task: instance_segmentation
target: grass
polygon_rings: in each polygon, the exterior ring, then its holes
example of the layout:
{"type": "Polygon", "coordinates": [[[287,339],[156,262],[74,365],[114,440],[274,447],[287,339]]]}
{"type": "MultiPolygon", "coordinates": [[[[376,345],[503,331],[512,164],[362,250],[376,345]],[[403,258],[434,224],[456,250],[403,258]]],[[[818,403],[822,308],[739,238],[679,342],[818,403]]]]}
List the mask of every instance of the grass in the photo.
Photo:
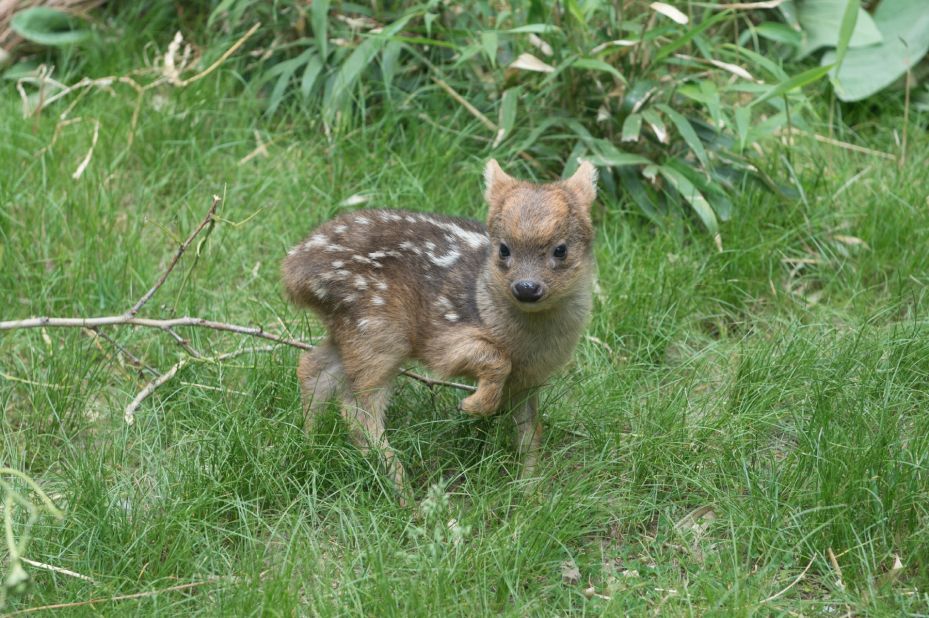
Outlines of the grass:
{"type": "MultiPolygon", "coordinates": [[[[315,435],[303,435],[293,350],[243,357],[222,365],[191,364],[142,406],[133,427],[123,424],[122,409],[146,381],[83,333],[61,330],[4,332],[0,337],[1,464],[23,470],[43,486],[66,513],[61,522],[44,516],[34,524],[25,557],[91,576],[96,584],[30,567],[31,585],[8,597],[6,611],[165,589],[196,581],[200,587],[70,609],[76,614],[451,615],[655,614],[660,615],[924,615],[929,613],[929,298],[929,246],[926,118],[913,117],[905,166],[807,141],[765,152],[803,191],[789,204],[747,188],[722,232],[724,252],[693,224],[675,221],[657,230],[625,203],[602,203],[596,213],[601,288],[593,322],[573,365],[543,396],[545,439],[540,483],[526,487],[515,479],[508,418],[471,422],[455,412],[458,393],[402,381],[389,411],[390,438],[408,469],[419,504],[418,512],[396,505],[384,480],[350,444],[334,411],[315,435]],[[562,582],[563,563],[574,562],[581,582],[562,582]]],[[[371,195],[369,204],[481,216],[480,170],[491,153],[485,129],[440,93],[327,140],[308,113],[297,111],[283,121],[268,121],[226,68],[187,89],[158,91],[146,101],[133,147],[126,147],[134,100],[128,93],[90,95],[72,113],[101,121],[100,140],[81,179],[71,177],[90,145],[91,123],[67,126],[50,149],[58,108],[24,121],[11,87],[0,100],[0,304],[3,320],[39,315],[101,315],[123,311],[148,287],[216,193],[224,196],[219,224],[196,258],[189,255],[145,311],[151,315],[197,315],[318,337],[318,326],[284,302],[277,267],[287,248],[354,194],[371,195]],[[238,163],[256,147],[256,130],[270,155],[238,163]]],[[[837,137],[893,153],[900,111],[890,102],[856,132],[838,126],[837,137]]],[[[110,334],[164,370],[180,353],[165,336],[114,328],[110,334]]],[[[219,353],[246,344],[238,337],[191,330],[196,345],[219,353]]],[[[138,56],[90,59],[88,75],[130,68],[138,56]]],[[[533,169],[511,160],[507,171],[531,177],[533,169]]]]}

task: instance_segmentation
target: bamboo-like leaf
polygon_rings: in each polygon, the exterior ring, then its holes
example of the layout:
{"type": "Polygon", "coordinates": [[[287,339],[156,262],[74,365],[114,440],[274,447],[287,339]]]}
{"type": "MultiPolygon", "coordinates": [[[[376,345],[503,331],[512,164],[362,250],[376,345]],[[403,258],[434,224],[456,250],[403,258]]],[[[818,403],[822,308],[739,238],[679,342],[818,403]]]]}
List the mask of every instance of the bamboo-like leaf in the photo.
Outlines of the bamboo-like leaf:
{"type": "Polygon", "coordinates": [[[753,106],[763,102],[773,97],[777,97],[785,94],[795,89],[803,87],[820,79],[828,73],[834,66],[830,65],[812,68],[789,78],[773,86],[765,93],[751,102],[750,105],[753,106]]]}
{"type": "Polygon", "coordinates": [[[640,136],[641,131],[642,117],[639,113],[633,113],[628,115],[623,122],[621,141],[626,142],[637,142],[640,136]]]}
{"type": "Polygon", "coordinates": [[[311,23],[316,44],[320,57],[325,61],[328,56],[328,38],[327,40],[328,15],[330,0],[313,0],[310,7],[311,17],[311,23]]]}
{"type": "Polygon", "coordinates": [[[650,125],[656,137],[661,143],[668,143],[668,135],[666,126],[656,110],[650,107],[642,112],[643,119],[650,125]]]}
{"type": "Polygon", "coordinates": [[[510,68],[534,72],[551,73],[555,73],[555,68],[539,59],[533,55],[528,53],[521,53],[514,62],[509,65],[510,68]]]}
{"type": "Polygon", "coordinates": [[[677,129],[679,133],[699,161],[705,168],[709,168],[709,160],[705,148],[687,118],[666,104],[658,104],[656,107],[665,113],[670,119],[677,129]]]}
{"type": "Polygon", "coordinates": [[[317,80],[323,69],[323,63],[318,55],[314,54],[310,56],[303,74],[300,87],[301,93],[304,98],[309,97],[317,80]]]}
{"type": "Polygon", "coordinates": [[[622,74],[613,66],[603,61],[592,58],[581,58],[574,61],[572,65],[573,67],[578,68],[605,72],[609,73],[618,79],[621,83],[626,83],[626,80],[622,74]]]}
{"type": "Polygon", "coordinates": [[[496,60],[498,45],[498,32],[491,30],[486,30],[481,33],[481,43],[484,53],[490,62],[492,66],[496,66],[496,60]]]}
{"type": "Polygon", "coordinates": [[[680,195],[689,203],[708,231],[715,236],[718,232],[718,223],[717,218],[711,206],[702,193],[682,174],[670,166],[663,165],[658,168],[659,172],[680,195]]]}
{"type": "Polygon", "coordinates": [[[860,10],[860,0],[847,0],[847,4],[842,18],[836,51],[835,66],[835,73],[838,73],[840,69],[856,26],[860,10]]]}

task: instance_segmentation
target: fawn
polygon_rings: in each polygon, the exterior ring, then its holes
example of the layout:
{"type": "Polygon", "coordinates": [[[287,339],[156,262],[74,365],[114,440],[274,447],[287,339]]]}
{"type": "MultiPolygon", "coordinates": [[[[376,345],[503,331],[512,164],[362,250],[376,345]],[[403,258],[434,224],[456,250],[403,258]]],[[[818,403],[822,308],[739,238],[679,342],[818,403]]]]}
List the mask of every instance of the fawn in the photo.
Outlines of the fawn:
{"type": "Polygon", "coordinates": [[[486,227],[477,221],[402,210],[362,210],[338,216],[317,228],[283,260],[282,273],[287,293],[296,304],[313,309],[328,330],[328,338],[311,352],[303,353],[297,370],[308,432],[316,416],[330,399],[342,396],[342,414],[349,423],[353,440],[364,452],[373,447],[379,450],[399,492],[404,490],[404,471],[384,436],[390,386],[405,361],[416,360],[443,377],[464,376],[478,380],[476,391],[461,401],[460,410],[474,416],[490,415],[503,407],[513,410],[523,477],[533,472],[541,440],[536,391],[553,373],[569,361],[590,316],[595,267],[590,209],[596,195],[596,168],[585,160],[568,180],[540,185],[513,179],[492,159],[484,169],[485,198],[489,208],[486,227]]]}

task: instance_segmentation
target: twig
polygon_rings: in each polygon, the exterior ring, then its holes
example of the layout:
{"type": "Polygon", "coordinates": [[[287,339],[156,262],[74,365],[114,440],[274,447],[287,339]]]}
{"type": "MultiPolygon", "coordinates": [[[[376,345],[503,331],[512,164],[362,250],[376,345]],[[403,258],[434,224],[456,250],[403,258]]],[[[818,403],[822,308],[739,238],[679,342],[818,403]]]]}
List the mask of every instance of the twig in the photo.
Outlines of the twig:
{"type": "Polygon", "coordinates": [[[182,80],[176,81],[175,85],[182,87],[199,80],[211,73],[222,64],[246,42],[260,27],[261,23],[257,22],[225,52],[212,64],[208,68],[192,77],[182,80]]]}
{"type": "Polygon", "coordinates": [[[435,386],[446,386],[455,388],[469,392],[476,392],[476,387],[464,384],[432,378],[407,370],[401,370],[400,373],[406,376],[419,381],[431,388],[435,386]]]}
{"type": "Polygon", "coordinates": [[[183,366],[187,365],[188,359],[184,358],[173,365],[169,370],[157,377],[146,385],[126,407],[124,414],[124,420],[129,425],[134,424],[134,415],[136,411],[145,399],[149,397],[156,389],[164,384],[174,377],[183,366]]]}
{"type": "Polygon", "coordinates": [[[95,598],[83,601],[53,604],[49,605],[27,608],[11,612],[3,615],[3,618],[42,611],[84,606],[102,603],[151,597],[159,594],[186,590],[223,581],[228,578],[217,577],[202,581],[183,584],[161,589],[110,597],[95,598]]]}
{"type": "Polygon", "coordinates": [[[776,599],[784,594],[801,581],[815,560],[815,556],[814,556],[800,574],[786,587],[780,591],[762,601],[762,604],[769,602],[776,599]]]}
{"type": "MultiPolygon", "coordinates": [[[[502,138],[501,129],[483,113],[475,107],[443,80],[431,75],[431,79],[457,102],[461,105],[473,116],[480,121],[483,125],[494,133],[495,137],[493,147],[496,147],[502,138]]],[[[537,160],[525,151],[521,151],[516,154],[537,168],[542,168],[537,160]]]]}
{"type": "Polygon", "coordinates": [[[836,583],[839,588],[844,591],[845,587],[843,579],[842,571],[838,563],[837,558],[830,546],[827,550],[828,556],[833,567],[836,573],[837,579],[836,583]]]}
{"type": "Polygon", "coordinates": [[[96,329],[83,329],[82,332],[93,338],[99,338],[104,340],[116,349],[117,353],[123,357],[134,367],[142,371],[145,371],[153,375],[157,375],[158,371],[143,361],[136,355],[130,351],[124,346],[101,330],[96,329]]]}
{"type": "Polygon", "coordinates": [[[789,131],[782,132],[782,134],[811,137],[820,142],[842,148],[851,151],[883,158],[896,161],[897,157],[892,154],[860,146],[813,133],[806,132],[799,129],[794,128],[789,131]]]}
{"type": "Polygon", "coordinates": [[[86,581],[96,585],[97,582],[92,578],[88,576],[63,568],[28,559],[20,556],[19,560],[33,567],[65,575],[86,581]]]}
{"type": "Polygon", "coordinates": [[[213,195],[211,205],[206,215],[200,223],[187,238],[186,240],[181,243],[172,259],[158,280],[133,306],[127,313],[130,316],[135,316],[139,311],[161,287],[187,249],[193,241],[202,231],[206,226],[211,224],[221,199],[218,195],[213,195]]]}
{"type": "Polygon", "coordinates": [[[482,123],[486,127],[494,133],[498,131],[497,125],[488,118],[450,86],[443,80],[433,76],[431,79],[457,102],[465,108],[468,112],[482,123]]]}
{"type": "MultiPolygon", "coordinates": [[[[137,366],[144,368],[154,375],[157,371],[147,366],[137,357],[99,330],[103,326],[127,325],[158,329],[170,335],[188,354],[165,372],[157,375],[136,396],[126,407],[124,417],[128,425],[133,423],[135,413],[142,403],[158,388],[170,380],[191,360],[202,362],[221,362],[249,352],[264,352],[273,351],[274,347],[252,348],[206,357],[175,331],[179,327],[198,327],[252,336],[307,351],[314,349],[313,345],[299,340],[269,333],[261,327],[243,326],[188,316],[168,319],[144,318],[137,315],[163,285],[194,240],[216,220],[215,214],[221,198],[214,195],[209,210],[200,223],[179,246],[174,255],[154,285],[125,313],[118,315],[91,317],[37,317],[21,320],[0,321],[0,331],[7,330],[52,327],[85,329],[105,338],[122,354],[137,366]]],[[[432,387],[437,386],[446,386],[474,393],[475,388],[464,384],[432,378],[407,370],[401,370],[402,374],[432,387]]]]}

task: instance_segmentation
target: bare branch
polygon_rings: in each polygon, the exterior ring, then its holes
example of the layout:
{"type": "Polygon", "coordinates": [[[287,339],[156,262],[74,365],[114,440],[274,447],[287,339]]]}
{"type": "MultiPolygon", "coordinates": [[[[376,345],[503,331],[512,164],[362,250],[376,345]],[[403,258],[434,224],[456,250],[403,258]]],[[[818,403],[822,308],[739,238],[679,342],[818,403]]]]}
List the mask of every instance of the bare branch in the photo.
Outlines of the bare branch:
{"type": "MultiPolygon", "coordinates": [[[[0,321],[0,331],[8,330],[51,327],[85,329],[106,340],[134,365],[156,375],[125,408],[124,418],[129,425],[133,423],[135,413],[144,401],[158,388],[173,378],[188,362],[219,362],[252,352],[271,352],[275,347],[251,348],[206,357],[174,329],[184,327],[196,327],[245,335],[308,351],[314,349],[313,345],[302,341],[268,332],[261,327],[244,326],[189,316],[164,319],[138,317],[138,313],[160,289],[174,270],[181,258],[198,236],[216,221],[215,215],[221,197],[214,195],[209,210],[200,223],[179,246],[173,257],[154,285],[125,313],[118,315],[91,317],[52,317],[44,316],[18,320],[0,321]],[[136,356],[100,330],[104,326],[128,325],[161,330],[170,335],[188,354],[163,373],[157,374],[156,370],[146,365],[136,356]]],[[[431,388],[437,386],[446,386],[474,393],[475,387],[455,382],[432,378],[407,370],[401,370],[401,374],[425,384],[431,388]]]]}
{"type": "Polygon", "coordinates": [[[211,224],[221,198],[217,195],[213,195],[211,205],[206,215],[197,227],[178,248],[172,259],[158,280],[133,306],[127,313],[128,316],[135,316],[139,311],[152,297],[159,290],[173,270],[180,259],[193,241],[202,231],[206,227],[211,224]]]}
{"type": "Polygon", "coordinates": [[[156,389],[167,382],[175,376],[181,368],[185,366],[189,359],[185,358],[176,363],[166,372],[157,377],[146,385],[127,406],[124,413],[124,420],[129,425],[134,424],[134,416],[135,412],[146,398],[153,394],[156,389]]]}
{"type": "MultiPolygon", "coordinates": [[[[124,420],[131,426],[134,422],[134,414],[144,400],[153,394],[155,390],[173,378],[190,360],[186,358],[179,361],[168,370],[151,381],[127,406],[124,413],[124,420]]],[[[220,362],[250,353],[264,353],[273,352],[275,348],[271,345],[257,348],[249,348],[221,354],[211,357],[197,357],[198,362],[220,362]]]]}
{"type": "Polygon", "coordinates": [[[218,583],[224,581],[234,581],[230,578],[215,577],[207,580],[182,584],[162,589],[146,591],[137,593],[89,599],[84,601],[60,603],[42,606],[26,608],[14,611],[4,615],[5,617],[50,610],[77,607],[101,603],[105,603],[149,597],[164,593],[186,590],[201,586],[218,583]]]}

